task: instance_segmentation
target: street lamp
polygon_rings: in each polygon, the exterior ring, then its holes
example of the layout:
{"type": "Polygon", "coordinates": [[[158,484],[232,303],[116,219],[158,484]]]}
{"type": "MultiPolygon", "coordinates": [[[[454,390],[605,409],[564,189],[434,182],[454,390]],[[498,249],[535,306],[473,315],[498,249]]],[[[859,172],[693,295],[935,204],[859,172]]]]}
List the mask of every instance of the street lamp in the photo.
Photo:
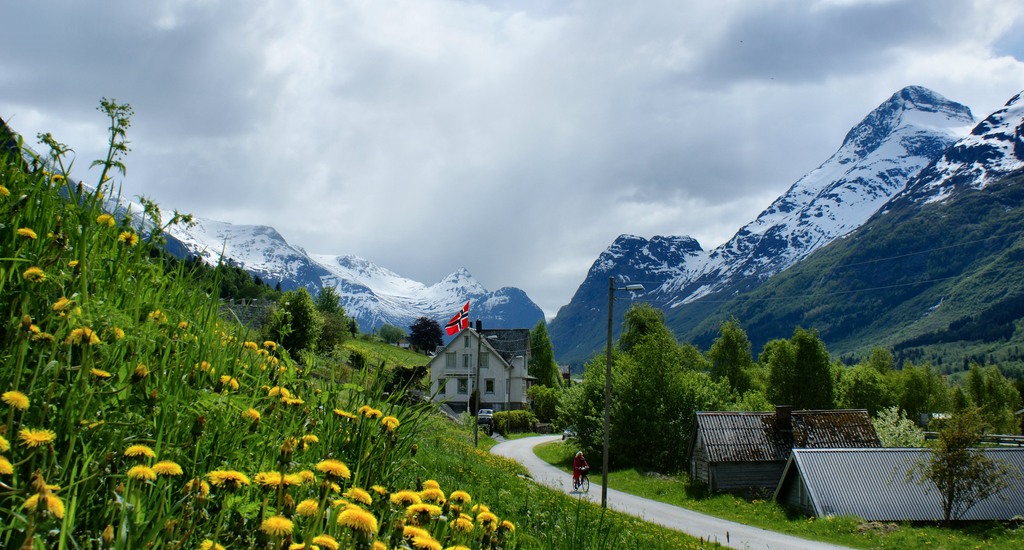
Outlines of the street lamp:
{"type": "Polygon", "coordinates": [[[614,291],[641,291],[645,288],[640,284],[632,284],[621,287],[615,287],[615,277],[609,277],[608,296],[608,314],[606,360],[605,401],[603,425],[604,430],[603,439],[602,476],[601,504],[603,508],[607,508],[607,495],[609,460],[609,435],[611,396],[612,350],[612,341],[613,305],[614,291]]]}
{"type": "MultiPolygon", "coordinates": [[[[471,394],[471,398],[475,392],[476,398],[475,408],[473,412],[474,426],[474,447],[478,447],[479,421],[478,416],[482,397],[482,393],[479,388],[479,381],[481,357],[481,353],[483,337],[481,332],[482,328],[480,321],[478,319],[476,332],[478,340],[478,351],[476,361],[474,380],[474,390],[471,394]]],[[[486,339],[497,339],[497,335],[488,335],[486,339]]]]}

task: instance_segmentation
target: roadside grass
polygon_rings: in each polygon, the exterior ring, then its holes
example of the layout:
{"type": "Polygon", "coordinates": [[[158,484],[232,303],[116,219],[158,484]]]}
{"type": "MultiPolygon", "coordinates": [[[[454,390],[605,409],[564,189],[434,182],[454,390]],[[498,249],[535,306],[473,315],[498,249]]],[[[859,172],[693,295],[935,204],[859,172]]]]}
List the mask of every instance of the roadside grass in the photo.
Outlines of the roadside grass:
{"type": "Polygon", "coordinates": [[[377,365],[383,362],[390,366],[405,367],[416,367],[428,365],[430,358],[426,356],[409,350],[379,342],[374,342],[358,339],[348,339],[342,344],[342,348],[350,354],[355,353],[361,354],[369,365],[377,365]]]}
{"type": "MultiPolygon", "coordinates": [[[[633,469],[609,472],[609,487],[621,491],[708,514],[717,517],[809,539],[860,548],[934,548],[943,549],[982,548],[1024,548],[1024,526],[1008,526],[998,522],[989,522],[946,528],[934,525],[914,525],[907,523],[865,522],[855,517],[838,517],[816,518],[792,512],[767,498],[748,500],[727,494],[707,495],[692,489],[684,476],[643,473],[633,469]]],[[[536,446],[535,452],[541,459],[571,473],[571,461],[576,449],[568,442],[551,442],[536,446]]],[[[599,460],[591,458],[591,463],[599,464],[599,460]]]]}

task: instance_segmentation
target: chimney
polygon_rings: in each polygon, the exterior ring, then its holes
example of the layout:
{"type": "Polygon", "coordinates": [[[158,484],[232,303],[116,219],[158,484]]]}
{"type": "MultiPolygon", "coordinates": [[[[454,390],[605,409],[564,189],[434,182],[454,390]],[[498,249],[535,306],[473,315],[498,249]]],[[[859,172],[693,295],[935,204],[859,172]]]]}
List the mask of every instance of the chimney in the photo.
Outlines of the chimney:
{"type": "Polygon", "coordinates": [[[482,323],[481,319],[478,318],[476,321],[476,330],[478,333],[482,332],[482,323]]]}
{"type": "Polygon", "coordinates": [[[777,405],[776,407],[775,416],[776,428],[779,434],[788,441],[792,441],[793,436],[792,415],[792,406],[786,405],[777,405]]]}

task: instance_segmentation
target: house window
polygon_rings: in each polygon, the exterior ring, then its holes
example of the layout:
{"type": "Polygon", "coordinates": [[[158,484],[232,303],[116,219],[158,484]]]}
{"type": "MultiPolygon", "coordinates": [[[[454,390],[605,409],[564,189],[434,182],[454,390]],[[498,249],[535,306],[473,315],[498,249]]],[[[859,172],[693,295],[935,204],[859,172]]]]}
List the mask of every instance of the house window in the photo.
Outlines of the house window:
{"type": "Polygon", "coordinates": [[[467,335],[464,340],[464,348],[467,348],[467,350],[470,346],[470,337],[467,335]]]}
{"type": "Polygon", "coordinates": [[[457,392],[460,395],[464,395],[468,394],[468,383],[467,379],[458,379],[457,392]]]}
{"type": "Polygon", "coordinates": [[[446,369],[455,369],[457,365],[456,355],[453,351],[452,353],[446,353],[446,369]]]}
{"type": "Polygon", "coordinates": [[[447,380],[444,378],[440,378],[438,379],[438,383],[437,394],[440,395],[444,395],[445,393],[447,380]]]}
{"type": "Polygon", "coordinates": [[[495,383],[494,379],[485,379],[485,394],[495,394],[495,383]]]}
{"type": "Polygon", "coordinates": [[[464,354],[463,357],[463,367],[468,370],[470,368],[471,362],[471,355],[469,354],[464,354]]]}
{"type": "Polygon", "coordinates": [[[482,353],[479,358],[480,364],[479,366],[482,368],[488,368],[489,362],[489,353],[482,353]]]}

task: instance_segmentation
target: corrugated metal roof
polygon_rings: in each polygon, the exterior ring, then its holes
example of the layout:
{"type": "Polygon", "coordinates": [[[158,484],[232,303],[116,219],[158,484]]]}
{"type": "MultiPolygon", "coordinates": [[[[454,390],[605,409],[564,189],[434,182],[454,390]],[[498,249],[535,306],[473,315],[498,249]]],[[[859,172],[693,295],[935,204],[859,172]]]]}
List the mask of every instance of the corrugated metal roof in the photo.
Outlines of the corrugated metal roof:
{"type": "MultiPolygon", "coordinates": [[[[942,521],[944,516],[940,498],[934,483],[927,481],[919,484],[915,479],[907,480],[907,473],[917,461],[924,459],[932,452],[928,449],[906,449],[877,448],[873,449],[794,449],[776,493],[776,498],[801,478],[807,489],[816,516],[851,515],[860,517],[867,521],[942,521]]],[[[1007,520],[1017,516],[1024,516],[1024,483],[1017,479],[1003,492],[976,504],[962,516],[962,520],[1007,520]]],[[[1009,462],[1024,473],[1024,449],[982,449],[989,458],[1009,462]]]]}
{"type": "Polygon", "coordinates": [[[696,412],[696,429],[702,439],[710,462],[786,461],[792,447],[811,448],[839,447],[846,448],[879,447],[880,443],[866,410],[829,410],[825,411],[793,411],[787,428],[785,417],[780,421],[775,412],[696,412]]]}

